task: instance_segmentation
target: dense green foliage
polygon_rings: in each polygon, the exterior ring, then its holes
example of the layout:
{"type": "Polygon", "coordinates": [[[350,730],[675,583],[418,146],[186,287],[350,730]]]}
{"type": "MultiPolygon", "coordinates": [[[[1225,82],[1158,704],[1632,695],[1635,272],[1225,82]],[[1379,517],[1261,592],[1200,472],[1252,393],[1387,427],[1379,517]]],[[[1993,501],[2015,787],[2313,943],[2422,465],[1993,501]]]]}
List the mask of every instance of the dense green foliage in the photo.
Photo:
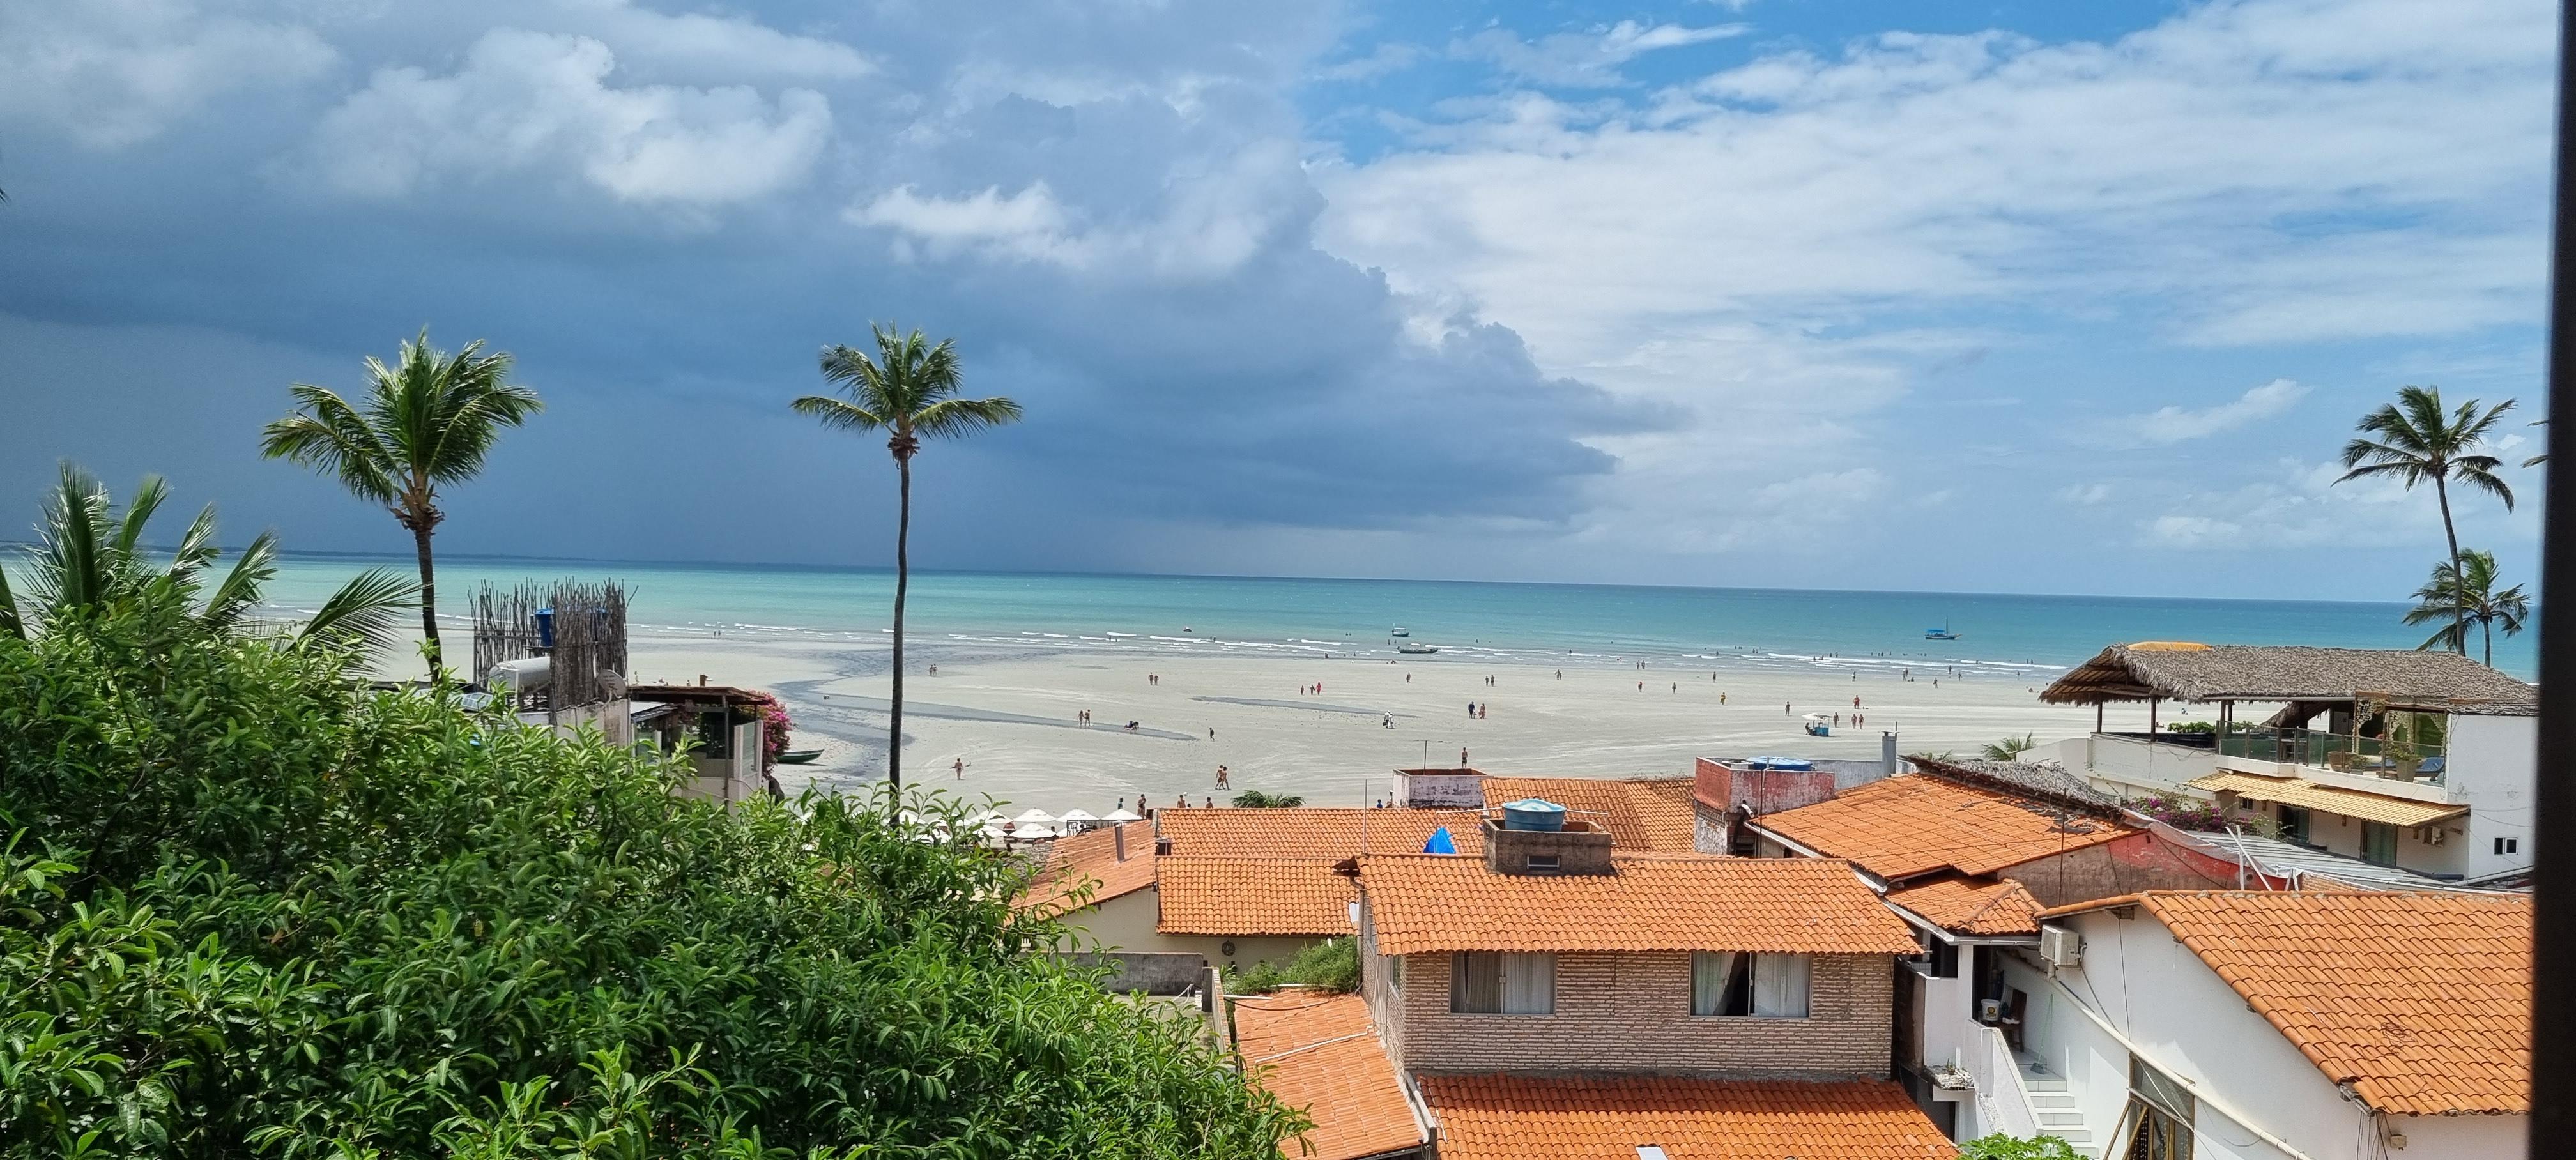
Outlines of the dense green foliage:
{"type": "Polygon", "coordinates": [[[724,808],[670,796],[676,772],[656,759],[467,713],[447,698],[353,689],[334,645],[207,632],[182,599],[142,599],[0,646],[0,1080],[0,1154],[181,1156],[1268,1157],[1297,1119],[1243,1084],[1183,1021],[1099,994],[1083,976],[1017,947],[1054,943],[1056,930],[1014,916],[1007,904],[1023,872],[983,853],[894,828],[882,801],[724,808]]]}
{"type": "Polygon", "coordinates": [[[1286,960],[1261,962],[1248,969],[1231,974],[1224,983],[1230,993],[1268,993],[1287,985],[1301,985],[1341,993],[1358,990],[1360,970],[1356,940],[1335,937],[1308,947],[1286,960]]]}
{"type": "Polygon", "coordinates": [[[1295,808],[1303,805],[1303,795],[1269,793],[1261,790],[1247,790],[1232,796],[1231,803],[1234,807],[1249,808],[1295,808]]]}
{"type": "Polygon", "coordinates": [[[2028,1138],[2021,1138],[2000,1134],[1991,1134],[1966,1142],[1960,1146],[1961,1160],[2082,1160],[2081,1155],[2063,1138],[2045,1135],[2028,1138]]]}

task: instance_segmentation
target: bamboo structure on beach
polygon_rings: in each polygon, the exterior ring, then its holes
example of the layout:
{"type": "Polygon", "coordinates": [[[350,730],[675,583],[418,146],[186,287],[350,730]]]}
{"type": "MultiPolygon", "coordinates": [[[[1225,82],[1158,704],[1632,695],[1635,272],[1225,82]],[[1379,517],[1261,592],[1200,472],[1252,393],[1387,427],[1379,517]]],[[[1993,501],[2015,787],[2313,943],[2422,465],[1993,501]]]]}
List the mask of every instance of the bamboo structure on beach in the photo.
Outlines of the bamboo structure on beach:
{"type": "Polygon", "coordinates": [[[543,655],[550,659],[550,679],[544,693],[548,707],[592,704],[624,695],[627,683],[626,590],[614,581],[589,582],[567,579],[551,583],[522,583],[505,588],[486,582],[472,596],[474,616],[473,672],[476,683],[484,682],[495,664],[543,655]],[[551,622],[552,644],[548,645],[539,619],[543,612],[551,622]]]}

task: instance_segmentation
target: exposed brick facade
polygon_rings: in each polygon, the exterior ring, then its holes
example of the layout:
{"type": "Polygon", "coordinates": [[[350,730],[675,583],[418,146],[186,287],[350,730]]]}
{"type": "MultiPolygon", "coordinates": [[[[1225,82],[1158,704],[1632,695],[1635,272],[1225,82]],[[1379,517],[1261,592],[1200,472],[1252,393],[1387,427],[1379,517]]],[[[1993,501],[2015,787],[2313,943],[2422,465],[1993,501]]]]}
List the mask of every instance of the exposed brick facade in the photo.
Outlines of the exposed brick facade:
{"type": "Polygon", "coordinates": [[[1403,1068],[1436,1071],[1638,1071],[1816,1078],[1887,1075],[1890,1057],[1893,958],[1879,955],[1827,955],[1814,958],[1810,1010],[1808,1019],[1699,1018],[1689,1014],[1690,956],[1686,953],[1566,954],[1557,956],[1554,1015],[1457,1015],[1449,1011],[1449,953],[1406,955],[1400,994],[1387,985],[1388,958],[1368,957],[1366,989],[1391,1053],[1403,1068]]]}

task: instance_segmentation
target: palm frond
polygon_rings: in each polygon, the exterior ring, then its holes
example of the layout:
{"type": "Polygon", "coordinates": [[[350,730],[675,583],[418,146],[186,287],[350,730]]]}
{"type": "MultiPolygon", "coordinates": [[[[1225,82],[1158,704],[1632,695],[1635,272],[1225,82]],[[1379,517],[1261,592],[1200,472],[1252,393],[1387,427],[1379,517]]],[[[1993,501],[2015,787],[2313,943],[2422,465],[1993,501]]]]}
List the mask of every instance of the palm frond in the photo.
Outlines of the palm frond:
{"type": "Polygon", "coordinates": [[[798,414],[814,418],[833,429],[866,432],[883,428],[887,422],[884,416],[857,404],[828,396],[808,395],[794,399],[790,408],[798,414]]]}
{"type": "Polygon", "coordinates": [[[239,624],[244,614],[258,602],[267,583],[276,573],[276,538],[274,532],[263,532],[246,546],[208,598],[199,618],[204,627],[217,632],[228,631],[239,624]]]}
{"type": "Polygon", "coordinates": [[[2492,472],[2501,464],[2495,458],[2483,456],[2471,456],[2456,461],[2453,476],[2455,480],[2470,487],[2488,492],[2499,498],[2509,512],[2513,509],[2515,500],[2510,487],[2492,472]]]}
{"type": "Polygon", "coordinates": [[[419,589],[418,582],[390,569],[374,568],[361,573],[332,594],[298,632],[298,638],[370,654],[382,649],[394,639],[406,614],[417,608],[419,589]]]}
{"type": "Polygon", "coordinates": [[[182,535],[170,563],[164,571],[182,588],[193,588],[198,573],[221,554],[217,538],[216,508],[212,503],[202,508],[182,535]]]}
{"type": "Polygon", "coordinates": [[[136,562],[140,556],[144,528],[169,495],[167,480],[158,475],[145,475],[129,500],[115,536],[102,554],[105,570],[131,576],[140,565],[136,562]]]}
{"type": "Polygon", "coordinates": [[[0,632],[14,639],[25,640],[27,636],[9,580],[5,561],[0,561],[0,632]]]}
{"type": "Polygon", "coordinates": [[[361,412],[336,393],[321,387],[297,383],[290,390],[302,410],[265,426],[261,453],[268,458],[281,458],[337,476],[344,488],[365,501],[388,504],[398,497],[397,462],[361,412]]]}
{"type": "Polygon", "coordinates": [[[42,551],[29,581],[49,610],[61,610],[96,605],[104,596],[108,582],[103,567],[100,528],[110,521],[111,502],[103,484],[69,461],[63,462],[56,492],[47,509],[42,551]]]}
{"type": "Polygon", "coordinates": [[[912,425],[914,432],[927,437],[956,437],[1014,422],[1022,417],[1023,409],[1014,401],[1004,396],[980,399],[949,398],[936,403],[914,415],[912,425]]]}

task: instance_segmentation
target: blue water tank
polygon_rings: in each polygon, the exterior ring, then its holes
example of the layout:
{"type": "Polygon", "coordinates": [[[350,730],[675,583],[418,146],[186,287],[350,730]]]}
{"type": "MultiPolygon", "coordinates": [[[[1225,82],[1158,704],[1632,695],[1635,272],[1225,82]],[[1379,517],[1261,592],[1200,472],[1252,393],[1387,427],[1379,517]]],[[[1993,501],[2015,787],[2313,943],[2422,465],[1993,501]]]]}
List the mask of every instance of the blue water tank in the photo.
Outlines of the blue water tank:
{"type": "Polygon", "coordinates": [[[1541,799],[1527,798],[1502,806],[1504,829],[1518,831],[1556,832],[1562,830],[1567,808],[1541,799]]]}
{"type": "Polygon", "coordinates": [[[551,649],[555,644],[554,621],[555,611],[551,606],[538,610],[534,615],[534,619],[540,647],[551,649]]]}
{"type": "Polygon", "coordinates": [[[1747,764],[1749,768],[1757,770],[1812,771],[1813,767],[1812,762],[1806,759],[1772,756],[1753,757],[1747,764]]]}

